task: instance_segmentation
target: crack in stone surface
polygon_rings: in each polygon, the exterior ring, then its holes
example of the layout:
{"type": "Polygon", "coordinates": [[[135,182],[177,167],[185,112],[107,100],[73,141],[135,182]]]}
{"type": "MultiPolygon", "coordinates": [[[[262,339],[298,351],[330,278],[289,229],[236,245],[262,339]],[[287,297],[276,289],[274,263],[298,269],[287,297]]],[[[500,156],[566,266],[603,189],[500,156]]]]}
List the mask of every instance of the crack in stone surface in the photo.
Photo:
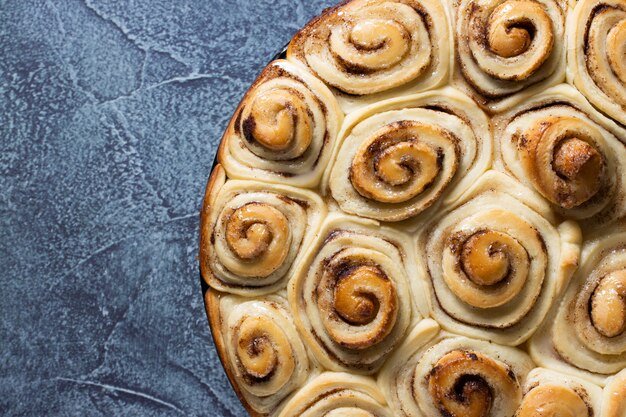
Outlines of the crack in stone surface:
{"type": "Polygon", "coordinates": [[[130,33],[130,31],[117,21],[98,9],[91,0],[81,0],[86,7],[95,13],[102,20],[113,25],[131,42],[138,48],[146,52],[151,49],[165,54],[177,62],[188,67],[193,67],[188,63],[180,56],[166,49],[160,48],[156,45],[144,45],[142,41],[130,33]]]}
{"type": "Polygon", "coordinates": [[[62,377],[57,377],[56,380],[59,381],[71,383],[88,387],[98,388],[106,392],[124,394],[136,397],[152,402],[161,406],[166,407],[184,415],[185,413],[183,410],[174,404],[166,401],[154,396],[141,391],[102,383],[95,381],[84,380],[62,377]]]}

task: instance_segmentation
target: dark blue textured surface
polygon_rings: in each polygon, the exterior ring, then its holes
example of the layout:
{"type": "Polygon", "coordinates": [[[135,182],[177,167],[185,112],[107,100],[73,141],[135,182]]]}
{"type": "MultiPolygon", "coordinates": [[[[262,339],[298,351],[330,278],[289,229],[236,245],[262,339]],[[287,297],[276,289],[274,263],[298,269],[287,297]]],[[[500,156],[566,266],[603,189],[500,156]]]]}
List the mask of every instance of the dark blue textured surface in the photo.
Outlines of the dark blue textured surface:
{"type": "Polygon", "coordinates": [[[0,415],[190,415],[237,416],[245,414],[227,382],[213,348],[201,298],[196,261],[199,206],[218,140],[240,98],[267,60],[304,24],[333,0],[185,0],[94,1],[90,0],[0,1],[0,289],[0,415]]]}

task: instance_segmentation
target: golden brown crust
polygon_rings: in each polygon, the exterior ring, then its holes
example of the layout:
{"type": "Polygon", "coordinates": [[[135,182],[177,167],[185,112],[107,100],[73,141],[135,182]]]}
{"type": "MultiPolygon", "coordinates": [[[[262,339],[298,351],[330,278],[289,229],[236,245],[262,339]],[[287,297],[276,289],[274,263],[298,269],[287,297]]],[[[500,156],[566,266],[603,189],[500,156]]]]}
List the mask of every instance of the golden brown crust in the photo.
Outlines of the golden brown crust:
{"type": "Polygon", "coordinates": [[[212,274],[208,261],[209,256],[208,251],[209,245],[206,243],[211,239],[212,229],[209,220],[212,206],[219,191],[226,181],[226,175],[224,170],[219,163],[214,168],[209,178],[206,188],[202,207],[200,213],[200,237],[199,242],[200,246],[199,259],[201,275],[206,283],[209,284],[209,275],[212,274]]]}
{"type": "MultiPolygon", "coordinates": [[[[276,59],[263,69],[237,107],[220,142],[200,211],[199,260],[205,308],[215,348],[234,392],[251,417],[293,416],[306,412],[300,405],[318,388],[330,398],[321,409],[305,410],[312,415],[388,415],[386,411],[419,417],[456,416],[459,409],[476,411],[475,415],[493,415],[490,404],[510,402],[506,416],[524,416],[519,400],[555,401],[561,394],[583,409],[581,402],[567,390],[574,374],[597,395],[615,368],[598,375],[559,365],[567,359],[558,349],[547,361],[536,336],[555,332],[545,324],[555,320],[554,306],[564,304],[585,262],[579,262],[581,244],[594,239],[611,239],[626,227],[626,175],[625,128],[594,109],[565,78],[565,17],[571,18],[575,0],[343,0],[307,23],[289,42],[286,59],[276,59]],[[553,50],[532,65],[507,66],[501,62],[476,62],[475,77],[458,60],[461,49],[476,50],[476,45],[460,46],[462,32],[485,32],[468,36],[505,61],[524,55],[543,26],[551,26],[546,42],[553,50]],[[448,192],[435,195],[437,202],[412,213],[402,205],[433,186],[446,154],[442,143],[429,153],[420,144],[441,131],[449,132],[457,157],[448,192]],[[426,74],[400,79],[385,73],[399,59],[407,67],[408,39],[424,41],[413,22],[423,18],[434,51],[426,74]],[[496,400],[489,385],[474,377],[455,380],[457,371],[483,366],[488,358],[467,349],[467,340],[482,346],[499,361],[519,362],[522,372],[513,378],[512,367],[487,367],[485,374],[516,387],[504,387],[496,400]],[[456,350],[444,347],[422,378],[406,371],[406,364],[429,355],[427,351],[411,357],[407,352],[452,338],[462,340],[456,350]],[[432,408],[416,412],[398,406],[409,397],[392,378],[392,367],[402,370],[408,387],[425,380],[427,390],[411,400],[420,408],[432,397],[432,408]],[[349,398],[340,405],[333,400],[361,384],[388,397],[386,404],[375,395],[365,401],[383,413],[364,411],[349,398]],[[579,182],[573,191],[536,178],[538,169],[516,168],[519,155],[538,166],[547,165],[561,181],[579,182]],[[340,64],[345,83],[315,64],[320,47],[340,64]],[[594,143],[576,128],[585,114],[602,135],[594,143]],[[589,208],[596,195],[613,195],[617,196],[595,211],[589,208]],[[521,11],[509,16],[516,5],[527,5],[532,16],[545,14],[532,23],[521,11]],[[537,152],[553,131],[558,143],[544,153],[537,152]],[[385,134],[376,140],[357,142],[359,135],[373,135],[377,128],[385,134]],[[269,252],[269,242],[297,242],[269,252]],[[342,191],[338,178],[354,187],[352,195],[342,191]],[[578,134],[561,138],[565,123],[578,134]],[[389,193],[374,176],[399,189],[389,193]],[[530,370],[541,371],[542,391],[530,370]],[[351,209],[359,197],[369,203],[351,209]],[[380,127],[365,123],[380,117],[380,127]],[[406,130],[389,132],[395,123],[406,130]],[[512,135],[519,124],[525,134],[512,135]],[[608,228],[594,235],[597,224],[608,228]],[[482,26],[463,22],[479,19],[482,26]]],[[[624,270],[611,277],[588,304],[592,321],[604,338],[625,338],[624,270]]],[[[599,416],[582,396],[590,415],[599,416]]],[[[626,0],[578,0],[582,3],[626,0]]]]}
{"type": "MultiPolygon", "coordinates": [[[[261,415],[251,408],[250,404],[245,399],[237,383],[232,367],[227,365],[228,361],[221,329],[221,318],[219,305],[221,293],[209,287],[204,292],[204,300],[205,308],[214,345],[223,368],[232,387],[240,401],[244,407],[252,417],[261,417],[261,415]]],[[[219,163],[213,169],[207,184],[200,214],[200,253],[199,258],[201,274],[204,281],[208,283],[208,281],[205,277],[212,273],[207,261],[208,257],[207,249],[208,245],[204,244],[211,238],[212,228],[208,221],[214,201],[219,191],[226,181],[226,175],[224,170],[219,163]]],[[[222,148],[224,142],[221,142],[220,149],[222,148]]]]}
{"type": "Polygon", "coordinates": [[[229,179],[225,182],[225,172],[219,164],[215,175],[209,182],[201,214],[200,249],[200,264],[202,276],[206,284],[219,291],[248,296],[268,294],[285,287],[290,271],[316,232],[326,211],[326,206],[319,196],[311,191],[267,182],[229,179]]]}
{"type": "Polygon", "coordinates": [[[274,416],[281,410],[297,388],[301,387],[307,380],[318,373],[317,365],[311,362],[306,349],[299,336],[286,307],[287,301],[280,293],[257,299],[246,298],[231,294],[223,293],[211,288],[205,292],[205,306],[211,330],[219,357],[231,384],[241,402],[252,416],[274,416]]]}
{"type": "Polygon", "coordinates": [[[225,346],[221,329],[221,318],[219,302],[222,294],[210,288],[208,288],[204,296],[205,307],[208,320],[215,347],[217,351],[220,361],[229,381],[239,400],[251,417],[263,417],[263,414],[259,413],[252,408],[250,404],[245,398],[238,384],[232,367],[228,366],[228,358],[226,353],[225,346]]]}
{"type": "MultiPolygon", "coordinates": [[[[237,106],[230,120],[228,125],[223,134],[221,138],[217,153],[215,158],[221,165],[226,157],[227,149],[227,143],[226,136],[233,130],[236,120],[236,116],[240,113],[242,108],[246,102],[246,95],[244,95],[237,106]]],[[[266,74],[270,71],[270,67],[268,64],[261,72],[248,89],[250,91],[263,82],[266,77],[266,74]]]]}
{"type": "Polygon", "coordinates": [[[326,8],[317,16],[312,19],[302,28],[294,35],[287,48],[287,53],[288,55],[296,53],[296,49],[299,44],[305,39],[310,36],[315,30],[320,22],[324,20],[328,17],[332,15],[342,7],[347,4],[353,0],[343,0],[334,6],[326,8]]]}

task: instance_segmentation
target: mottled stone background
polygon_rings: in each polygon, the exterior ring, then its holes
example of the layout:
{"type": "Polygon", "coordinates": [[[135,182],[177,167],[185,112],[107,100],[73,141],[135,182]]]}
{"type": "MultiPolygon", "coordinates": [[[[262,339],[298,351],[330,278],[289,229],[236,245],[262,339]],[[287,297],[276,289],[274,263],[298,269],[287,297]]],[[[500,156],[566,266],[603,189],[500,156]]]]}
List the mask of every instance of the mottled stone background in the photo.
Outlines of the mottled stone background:
{"type": "Polygon", "coordinates": [[[196,261],[199,206],[219,138],[240,98],[268,59],[287,42],[296,30],[334,0],[104,0],[0,1],[0,302],[0,415],[69,416],[156,415],[239,416],[245,414],[229,387],[214,350],[203,309],[196,261]]]}

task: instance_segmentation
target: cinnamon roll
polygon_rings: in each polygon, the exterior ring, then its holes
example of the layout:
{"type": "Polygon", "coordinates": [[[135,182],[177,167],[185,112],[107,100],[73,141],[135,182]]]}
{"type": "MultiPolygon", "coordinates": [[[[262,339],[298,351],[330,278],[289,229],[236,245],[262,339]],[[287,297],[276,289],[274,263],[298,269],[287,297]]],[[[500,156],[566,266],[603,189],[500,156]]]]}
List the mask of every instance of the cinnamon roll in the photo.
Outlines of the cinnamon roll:
{"type": "Polygon", "coordinates": [[[341,215],[331,215],[324,224],[316,240],[311,246],[289,283],[289,300],[299,330],[321,364],[329,370],[348,370],[358,373],[370,374],[379,369],[387,355],[404,336],[412,317],[419,320],[420,314],[417,308],[425,309],[425,301],[418,301],[421,293],[416,286],[417,296],[412,298],[408,278],[415,276],[408,238],[400,233],[379,227],[376,223],[341,215]]]}
{"type": "Polygon", "coordinates": [[[604,417],[623,417],[626,413],[626,368],[608,380],[603,392],[603,404],[601,416],[604,417]]]}
{"type": "Polygon", "coordinates": [[[588,417],[599,416],[602,405],[602,389],[596,385],[582,379],[562,374],[542,368],[535,368],[528,375],[524,390],[524,397],[515,417],[550,417],[554,416],[565,417],[588,417]]]}
{"type": "Polygon", "coordinates": [[[273,61],[264,69],[240,103],[225,132],[201,210],[200,263],[208,315],[220,357],[237,394],[252,417],[626,417],[626,93],[626,0],[344,0],[307,24],[289,43],[284,58],[273,61]]]}
{"type": "Polygon", "coordinates": [[[206,295],[209,319],[213,325],[213,337],[230,380],[249,411],[254,416],[275,415],[282,402],[317,372],[317,368],[309,359],[305,346],[299,336],[288,309],[286,299],[280,295],[273,295],[252,300],[236,296],[219,294],[211,289],[206,295]]]}
{"type": "Polygon", "coordinates": [[[444,2],[436,0],[352,0],[330,9],[310,23],[295,36],[288,46],[287,58],[309,68],[320,78],[335,89],[342,107],[347,112],[359,106],[406,93],[421,91],[438,86],[447,78],[450,59],[451,44],[449,24],[444,2]]]}
{"type": "Polygon", "coordinates": [[[550,202],[555,210],[565,217],[580,220],[585,227],[608,222],[626,215],[626,145],[619,140],[626,140],[626,134],[613,123],[597,113],[574,88],[564,85],[546,91],[496,119],[496,134],[499,156],[496,166],[534,189],[550,202]]]}
{"type": "Polygon", "coordinates": [[[387,362],[377,381],[396,416],[404,417],[513,417],[522,400],[523,388],[527,375],[534,365],[531,359],[523,352],[515,348],[500,346],[493,343],[457,336],[444,332],[437,333],[437,325],[431,320],[423,320],[411,333],[405,342],[387,362]]]}
{"type": "Polygon", "coordinates": [[[472,100],[451,87],[393,100],[369,107],[348,117],[341,132],[341,142],[329,179],[329,186],[333,197],[344,211],[366,217],[387,221],[398,221],[416,216],[428,208],[452,201],[485,171],[491,162],[492,154],[492,142],[488,119],[472,100]]]}
{"type": "Polygon", "coordinates": [[[618,121],[622,126],[626,126],[626,3],[622,0],[579,0],[569,20],[568,27],[569,46],[568,51],[568,80],[574,84],[587,98],[595,106],[601,111],[618,121]]]}
{"type": "Polygon", "coordinates": [[[329,160],[343,116],[334,96],[326,86],[306,70],[284,60],[277,60],[265,68],[241,102],[223,137],[217,157],[230,178],[261,180],[305,187],[316,187],[329,160]]]}
{"type": "Polygon", "coordinates": [[[530,350],[535,360],[543,366],[581,376],[603,385],[608,377],[626,368],[626,224],[619,224],[605,229],[599,229],[586,241],[581,254],[581,264],[565,294],[561,303],[556,305],[553,313],[533,339],[530,350]]]}
{"type": "Polygon", "coordinates": [[[383,397],[373,380],[366,377],[334,372],[325,372],[305,385],[289,402],[277,417],[392,417],[393,415],[386,405],[383,397]]]}
{"type": "Polygon", "coordinates": [[[417,241],[421,272],[430,285],[432,316],[447,330],[472,337],[483,338],[505,345],[517,345],[528,339],[541,322],[577,265],[579,248],[580,232],[575,223],[568,221],[557,226],[557,222],[549,206],[537,195],[506,175],[489,170],[447,212],[434,219],[418,234],[417,241]]]}
{"type": "Polygon", "coordinates": [[[455,83],[470,92],[479,103],[492,111],[500,111],[548,86],[562,82],[565,77],[565,54],[564,35],[567,6],[566,0],[461,0],[456,8],[455,29],[457,47],[456,56],[458,67],[453,78],[455,83]]]}
{"type": "Polygon", "coordinates": [[[300,254],[314,236],[326,211],[325,205],[316,193],[286,186],[239,180],[225,181],[223,169],[218,165],[214,171],[208,187],[201,217],[200,264],[203,278],[213,289],[250,296],[272,292],[284,286],[289,273],[300,254]]]}

